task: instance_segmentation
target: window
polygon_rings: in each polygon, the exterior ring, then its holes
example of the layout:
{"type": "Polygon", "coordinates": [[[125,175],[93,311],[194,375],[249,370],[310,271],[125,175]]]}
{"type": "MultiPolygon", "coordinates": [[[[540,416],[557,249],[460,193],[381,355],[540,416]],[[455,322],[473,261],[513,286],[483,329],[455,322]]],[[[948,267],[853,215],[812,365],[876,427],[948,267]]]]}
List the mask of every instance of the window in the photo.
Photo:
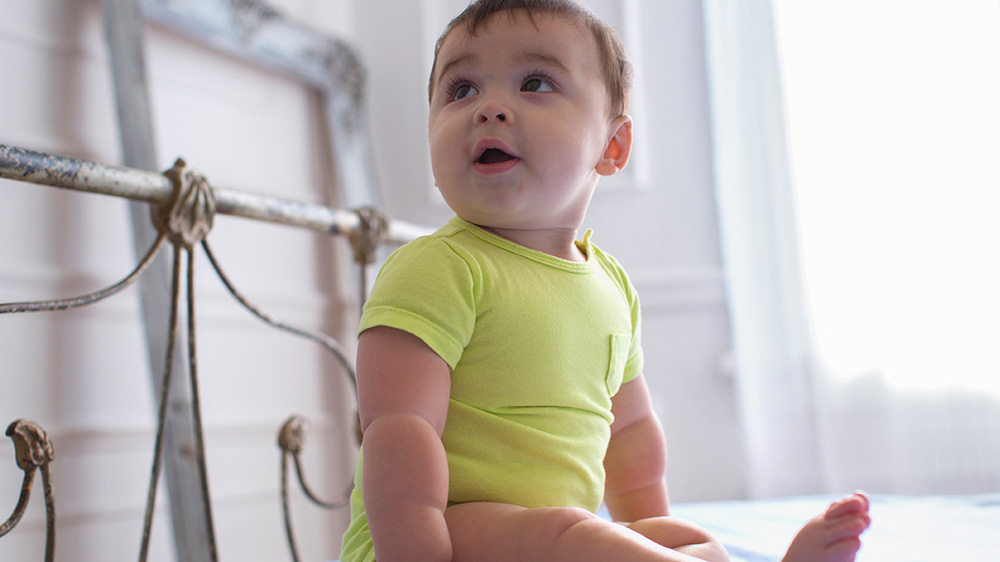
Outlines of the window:
{"type": "Polygon", "coordinates": [[[1000,393],[1000,0],[839,0],[773,0],[787,115],[788,138],[806,293],[814,337],[822,360],[832,376],[844,378],[877,372],[896,385],[931,389],[955,385],[1000,393]]]}

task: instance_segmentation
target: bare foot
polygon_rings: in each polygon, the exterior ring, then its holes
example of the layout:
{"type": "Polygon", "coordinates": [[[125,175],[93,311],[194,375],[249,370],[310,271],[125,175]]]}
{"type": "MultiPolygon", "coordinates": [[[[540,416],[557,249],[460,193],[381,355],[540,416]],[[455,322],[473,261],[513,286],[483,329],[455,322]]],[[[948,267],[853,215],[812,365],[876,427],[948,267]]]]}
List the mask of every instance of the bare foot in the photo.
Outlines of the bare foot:
{"type": "Polygon", "coordinates": [[[860,535],[870,526],[869,500],[863,493],[856,493],[830,505],[827,511],[806,523],[794,538],[781,562],[853,562],[861,545],[860,535]]]}

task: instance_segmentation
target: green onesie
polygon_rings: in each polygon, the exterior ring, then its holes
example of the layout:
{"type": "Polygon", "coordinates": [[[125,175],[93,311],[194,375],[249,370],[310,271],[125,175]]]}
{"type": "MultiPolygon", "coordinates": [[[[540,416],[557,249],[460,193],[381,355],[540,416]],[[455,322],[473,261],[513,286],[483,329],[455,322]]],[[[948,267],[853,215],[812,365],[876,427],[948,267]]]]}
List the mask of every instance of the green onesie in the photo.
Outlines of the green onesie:
{"type": "MultiPolygon", "coordinates": [[[[639,376],[642,366],[638,297],[619,263],[590,242],[590,231],[577,244],[588,258],[584,263],[572,262],[519,246],[456,217],[434,234],[414,241],[393,253],[383,265],[363,314],[359,331],[385,325],[415,334],[452,367],[452,386],[447,420],[442,439],[448,458],[450,504],[480,501],[511,503],[527,507],[574,506],[596,511],[602,502],[604,482],[603,460],[610,434],[611,398],[622,384],[639,376]]],[[[343,541],[342,562],[374,561],[361,492],[361,462],[359,458],[352,504],[352,521],[343,541]]]]}

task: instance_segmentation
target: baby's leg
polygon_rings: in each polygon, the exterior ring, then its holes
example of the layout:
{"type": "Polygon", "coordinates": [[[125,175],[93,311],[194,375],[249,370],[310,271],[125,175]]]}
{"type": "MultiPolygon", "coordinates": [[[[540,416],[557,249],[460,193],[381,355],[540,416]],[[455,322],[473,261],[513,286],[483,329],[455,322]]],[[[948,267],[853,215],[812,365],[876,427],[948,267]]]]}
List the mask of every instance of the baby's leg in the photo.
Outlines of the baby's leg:
{"type": "Polygon", "coordinates": [[[639,533],[661,545],[705,561],[728,561],[729,557],[721,543],[705,530],[690,522],[674,517],[667,516],[644,519],[625,525],[629,528],[639,533]]]}
{"type": "Polygon", "coordinates": [[[865,495],[858,493],[833,503],[826,512],[810,521],[797,533],[781,562],[853,562],[861,545],[860,536],[870,524],[869,501],[865,495]]]}
{"type": "Polygon", "coordinates": [[[600,518],[584,510],[572,508],[541,508],[529,509],[506,504],[490,503],[468,503],[449,507],[445,515],[452,541],[454,562],[606,562],[610,560],[626,562],[694,562],[704,560],[663,546],[626,527],[600,518]]]}

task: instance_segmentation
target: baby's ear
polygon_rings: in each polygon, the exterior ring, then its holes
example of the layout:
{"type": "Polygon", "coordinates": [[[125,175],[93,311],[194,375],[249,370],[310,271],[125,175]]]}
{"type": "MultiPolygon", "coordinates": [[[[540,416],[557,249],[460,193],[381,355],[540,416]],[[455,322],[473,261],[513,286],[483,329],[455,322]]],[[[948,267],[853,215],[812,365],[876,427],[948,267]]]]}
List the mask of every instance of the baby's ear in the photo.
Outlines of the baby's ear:
{"type": "Polygon", "coordinates": [[[610,126],[612,133],[601,159],[595,169],[601,176],[610,176],[619,173],[625,166],[629,158],[632,144],[632,120],[630,116],[624,115],[615,119],[610,126]]]}

